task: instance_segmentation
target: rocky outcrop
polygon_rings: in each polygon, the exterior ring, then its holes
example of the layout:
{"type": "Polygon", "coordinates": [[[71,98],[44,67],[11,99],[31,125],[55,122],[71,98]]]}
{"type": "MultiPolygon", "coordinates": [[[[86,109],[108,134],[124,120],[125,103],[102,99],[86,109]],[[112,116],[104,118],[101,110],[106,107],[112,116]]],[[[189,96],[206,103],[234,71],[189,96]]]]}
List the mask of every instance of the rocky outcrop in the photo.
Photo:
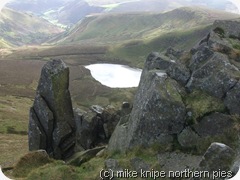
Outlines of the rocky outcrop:
{"type": "Polygon", "coordinates": [[[30,110],[29,127],[29,150],[31,151],[40,149],[44,149],[52,157],[56,159],[69,159],[75,152],[84,151],[107,143],[117,124],[120,119],[120,117],[130,113],[131,109],[131,105],[127,102],[124,102],[121,110],[116,110],[116,108],[112,106],[102,107],[98,105],[92,105],[87,112],[77,108],[73,109],[69,89],[68,91],[69,81],[69,69],[62,60],[53,60],[46,63],[43,67],[34,103],[30,110]]]}
{"type": "Polygon", "coordinates": [[[100,131],[103,130],[103,125],[100,118],[98,116],[97,117],[95,112],[81,112],[81,110],[79,109],[75,109],[74,113],[75,115],[76,126],[77,130],[76,139],[77,146],[75,147],[77,148],[76,151],[80,151],[89,149],[94,147],[96,143],[99,136],[98,137],[100,131]]]}
{"type": "Polygon", "coordinates": [[[196,89],[200,89],[218,98],[223,98],[228,91],[235,86],[238,81],[235,77],[239,75],[239,69],[232,64],[231,64],[227,55],[218,52],[214,52],[211,48],[207,46],[200,45],[196,52],[193,56],[190,63],[190,69],[192,72],[191,78],[186,86],[189,90],[196,89]]]}
{"type": "Polygon", "coordinates": [[[68,89],[69,83],[69,69],[62,60],[53,60],[46,63],[42,69],[41,75],[38,86],[36,95],[33,106],[30,111],[29,128],[29,151],[35,150],[42,149],[46,150],[49,155],[57,159],[64,159],[72,155],[74,151],[75,141],[75,124],[70,93],[68,89]]]}
{"type": "Polygon", "coordinates": [[[225,21],[219,22],[218,20],[213,26],[213,30],[189,52],[180,51],[169,48],[165,54],[151,53],[146,60],[141,79],[135,98],[132,110],[129,116],[122,117],[117,126],[110,140],[108,148],[109,151],[119,150],[126,151],[132,148],[141,146],[148,147],[158,144],[159,146],[172,145],[173,149],[177,149],[182,150],[189,149],[193,152],[203,154],[212,142],[219,142],[224,143],[233,148],[237,148],[240,122],[239,119],[239,106],[240,102],[239,97],[240,88],[239,84],[240,74],[238,61],[239,51],[239,37],[240,31],[235,29],[230,28],[236,24],[240,22],[225,21]],[[218,26],[220,24],[224,25],[218,26]]]}
{"type": "Polygon", "coordinates": [[[81,151],[89,149],[99,145],[106,144],[111,136],[115,128],[121,117],[127,114],[129,114],[130,110],[131,109],[130,104],[125,102],[121,110],[117,110],[115,107],[111,106],[110,105],[104,108],[98,105],[92,105],[89,111],[83,111],[79,109],[78,108],[74,109],[74,114],[76,125],[76,142],[75,151],[81,151]]]}
{"type": "MultiPolygon", "coordinates": [[[[170,78],[164,70],[168,67],[172,67],[171,64],[176,64],[164,57],[160,57],[157,53],[153,53],[148,56],[143,73],[142,74],[141,79],[137,93],[135,97],[133,108],[128,120],[124,123],[120,122],[117,129],[114,131],[125,132],[124,134],[114,133],[109,145],[109,149],[122,148],[141,145],[146,146],[150,145],[157,142],[165,142],[170,141],[174,138],[170,138],[172,135],[180,133],[184,129],[186,109],[181,96],[185,93],[184,87],[183,89],[174,79],[170,78]],[[116,139],[123,139],[124,135],[125,137],[124,144],[119,144],[120,142],[116,139]],[[118,144],[117,147],[114,142],[118,144]]],[[[180,72],[185,72],[179,65],[180,72]]],[[[172,71],[169,70],[170,75],[172,71]]]]}
{"type": "MultiPolygon", "coordinates": [[[[34,104],[30,111],[29,134],[29,150],[44,149],[53,157],[59,159],[66,159],[71,156],[74,151],[83,151],[74,157],[72,164],[79,165],[93,157],[100,149],[87,150],[102,144],[106,144],[109,139],[108,151],[117,152],[127,152],[132,149],[151,148],[157,150],[158,162],[165,171],[174,170],[182,170],[189,168],[189,164],[195,169],[211,171],[221,168],[224,172],[229,170],[235,160],[235,152],[239,147],[240,119],[239,100],[240,84],[239,86],[240,73],[239,69],[240,45],[239,35],[234,31],[230,30],[231,23],[227,22],[225,26],[217,27],[218,21],[210,33],[189,52],[186,52],[170,49],[164,54],[152,53],[148,56],[141,76],[141,80],[132,106],[125,102],[120,111],[111,106],[105,107],[94,105],[86,112],[76,108],[73,113],[70,96],[68,89],[68,70],[62,61],[50,61],[43,68],[34,104]],[[204,154],[198,167],[199,158],[204,154]],[[221,166],[221,163],[226,163],[226,166],[221,166]]],[[[129,162],[131,167],[135,170],[143,169],[147,170],[152,166],[141,159],[131,157],[129,162]]],[[[105,162],[106,168],[121,169],[117,160],[111,159],[105,162]]]]}

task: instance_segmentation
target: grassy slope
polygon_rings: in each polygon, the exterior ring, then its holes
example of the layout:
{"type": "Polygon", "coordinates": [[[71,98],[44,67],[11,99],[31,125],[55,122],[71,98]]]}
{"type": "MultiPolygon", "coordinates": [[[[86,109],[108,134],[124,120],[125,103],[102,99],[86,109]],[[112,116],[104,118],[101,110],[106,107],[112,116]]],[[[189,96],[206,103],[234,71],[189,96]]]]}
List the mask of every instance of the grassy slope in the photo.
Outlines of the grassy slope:
{"type": "MultiPolygon", "coordinates": [[[[4,166],[17,160],[17,159],[28,151],[28,144],[27,135],[29,115],[29,110],[33,103],[33,100],[40,75],[41,68],[45,62],[38,60],[17,60],[10,59],[6,60],[0,60],[0,135],[0,153],[5,155],[0,157],[0,164],[4,166]]],[[[70,90],[72,97],[74,107],[79,107],[84,110],[87,110],[91,105],[96,104],[104,106],[111,104],[119,108],[124,100],[130,102],[132,101],[135,89],[112,89],[102,85],[91,77],[90,71],[84,68],[81,64],[85,64],[89,58],[93,63],[98,61],[98,58],[93,55],[88,56],[79,56],[75,58],[78,60],[74,60],[67,58],[63,58],[70,68],[70,90]]],[[[50,50],[49,54],[51,54],[50,50]]]]}
{"type": "Polygon", "coordinates": [[[1,11],[0,16],[0,35],[3,39],[7,44],[19,45],[26,44],[33,44],[40,43],[48,39],[51,35],[59,33],[63,30],[51,24],[45,20],[28,14],[19,12],[9,9],[6,8],[1,11]]]}
{"type": "Polygon", "coordinates": [[[110,14],[91,16],[86,18],[80,23],[69,33],[67,38],[65,39],[64,43],[90,42],[99,43],[109,43],[113,44],[118,43],[124,41],[140,39],[153,39],[167,32],[172,32],[178,30],[186,30],[186,27],[191,28],[201,26],[212,23],[215,19],[230,19],[235,18],[240,16],[238,15],[223,12],[206,9],[196,8],[181,8],[163,14],[159,13],[138,13],[116,14],[110,14]]]}
{"type": "Polygon", "coordinates": [[[54,39],[61,45],[71,44],[104,45],[102,44],[110,46],[107,56],[111,58],[125,59],[132,65],[141,67],[147,54],[152,51],[161,51],[170,46],[177,48],[189,49],[191,47],[204,36],[209,30],[212,23],[217,19],[233,19],[239,17],[239,15],[213,10],[191,7],[193,8],[181,8],[165,13],[139,13],[117,14],[119,13],[91,16],[86,18],[77,24],[74,28],[62,35],[57,39],[54,39]]]}

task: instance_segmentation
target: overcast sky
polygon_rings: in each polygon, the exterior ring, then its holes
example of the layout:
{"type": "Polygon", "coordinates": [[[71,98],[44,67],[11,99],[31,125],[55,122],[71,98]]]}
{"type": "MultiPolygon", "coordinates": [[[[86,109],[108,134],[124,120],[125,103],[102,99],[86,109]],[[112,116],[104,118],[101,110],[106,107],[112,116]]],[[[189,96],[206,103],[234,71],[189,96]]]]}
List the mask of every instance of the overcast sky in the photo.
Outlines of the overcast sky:
{"type": "Polygon", "coordinates": [[[1,10],[5,5],[6,3],[10,1],[11,0],[1,0],[0,3],[0,12],[1,10]]]}
{"type": "MultiPolygon", "coordinates": [[[[104,4],[108,2],[112,3],[117,2],[122,2],[119,0],[85,0],[91,3],[94,3],[98,2],[96,3],[101,4],[100,2],[104,3],[104,4]]],[[[240,0],[227,0],[229,1],[236,5],[238,8],[239,14],[240,12],[240,0]]],[[[13,0],[0,0],[0,12],[1,10],[5,5],[7,2],[11,1],[13,0]]],[[[210,0],[206,0],[206,2],[208,1],[212,1],[210,0]]],[[[191,0],[187,0],[185,1],[189,1],[191,0]]]]}
{"type": "Polygon", "coordinates": [[[228,0],[237,6],[239,12],[237,13],[240,13],[240,0],[228,0]]]}

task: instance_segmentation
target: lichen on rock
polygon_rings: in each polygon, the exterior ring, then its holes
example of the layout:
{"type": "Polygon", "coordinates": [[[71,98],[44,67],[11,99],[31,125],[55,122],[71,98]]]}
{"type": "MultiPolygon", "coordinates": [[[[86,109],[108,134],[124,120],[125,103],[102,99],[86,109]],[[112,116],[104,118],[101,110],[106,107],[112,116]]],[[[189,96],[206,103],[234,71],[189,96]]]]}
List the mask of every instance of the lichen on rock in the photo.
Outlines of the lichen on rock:
{"type": "Polygon", "coordinates": [[[46,150],[49,155],[57,159],[64,159],[72,155],[74,151],[75,141],[75,124],[70,93],[68,89],[69,85],[69,69],[62,60],[53,60],[46,63],[43,68],[41,74],[33,107],[32,107],[30,112],[29,133],[29,150],[35,150],[42,149],[46,150]],[[36,142],[36,136],[39,139],[36,142]]]}

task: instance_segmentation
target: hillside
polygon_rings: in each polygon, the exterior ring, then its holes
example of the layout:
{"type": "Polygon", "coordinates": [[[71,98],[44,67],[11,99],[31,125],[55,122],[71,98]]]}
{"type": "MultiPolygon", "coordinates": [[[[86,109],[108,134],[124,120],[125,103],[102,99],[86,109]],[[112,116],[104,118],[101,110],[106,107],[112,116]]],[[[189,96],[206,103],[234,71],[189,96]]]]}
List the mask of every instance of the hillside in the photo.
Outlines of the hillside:
{"type": "Polygon", "coordinates": [[[90,16],[79,22],[69,33],[65,35],[64,43],[76,43],[82,41],[86,42],[90,42],[113,43],[135,39],[149,39],[154,38],[164,33],[171,32],[179,30],[186,30],[186,27],[191,28],[198,27],[212,23],[215,19],[231,19],[239,17],[239,15],[228,13],[221,11],[199,8],[192,7],[190,8],[182,8],[176,9],[172,11],[164,13],[127,13],[125,14],[119,13],[90,16]]]}
{"type": "Polygon", "coordinates": [[[209,29],[211,24],[217,19],[234,19],[239,17],[239,15],[210,9],[192,7],[190,8],[180,8],[169,12],[163,13],[125,13],[127,14],[118,13],[89,16],[82,20],[72,29],[62,34],[55,39],[51,40],[50,43],[56,43],[59,45],[73,44],[98,45],[107,45],[111,46],[107,56],[123,59],[128,59],[128,61],[139,60],[135,65],[143,61],[146,53],[148,53],[153,50],[161,51],[170,46],[186,49],[190,48],[192,45],[203,37],[209,29]]]}
{"type": "MultiPolygon", "coordinates": [[[[178,8],[188,6],[201,6],[225,11],[239,13],[238,6],[238,2],[234,1],[224,0],[218,1],[220,0],[214,0],[210,1],[204,0],[187,0],[189,1],[183,0],[146,0],[148,1],[142,0],[132,0],[120,1],[122,2],[115,0],[117,1],[103,1],[108,5],[103,5],[103,7],[106,7],[108,11],[113,12],[142,12],[140,11],[164,12],[172,10],[176,8],[178,8]]],[[[92,0],[86,0],[93,4],[98,2],[92,0]]]]}
{"type": "MultiPolygon", "coordinates": [[[[68,83],[72,80],[76,81],[81,79],[90,80],[89,77],[77,76],[71,73],[74,69],[84,74],[82,67],[74,65],[69,67],[60,59],[56,59],[46,62],[42,69],[37,87],[34,101],[30,109],[28,132],[30,151],[24,156],[11,166],[3,166],[4,173],[10,177],[30,180],[39,178],[46,179],[99,179],[99,175],[104,180],[104,173],[112,172],[114,177],[120,177],[119,172],[128,171],[135,172],[135,178],[142,179],[147,179],[147,175],[141,175],[141,172],[163,172],[162,178],[167,180],[179,178],[179,172],[183,172],[181,179],[189,179],[199,177],[199,172],[203,170],[207,172],[203,179],[212,179],[214,172],[228,172],[228,174],[214,179],[231,178],[237,173],[240,162],[239,153],[240,114],[239,105],[240,85],[239,81],[240,77],[240,39],[239,31],[240,27],[240,20],[233,20],[215,21],[210,31],[187,52],[179,51],[172,49],[162,53],[154,52],[150,53],[146,59],[137,91],[132,105],[127,102],[122,103],[121,109],[117,110],[112,106],[95,105],[86,111],[72,104],[68,83]],[[194,173],[184,174],[190,171],[194,173]]],[[[10,124],[1,130],[7,133],[20,133],[24,134],[23,127],[17,127],[10,124]]],[[[82,97],[90,94],[94,97],[98,97],[92,84],[85,95],[81,90],[78,95],[82,97]]],[[[13,99],[2,99],[2,110],[6,110],[13,99]]],[[[161,176],[157,174],[151,179],[157,179],[161,176]]],[[[30,101],[25,101],[24,107],[28,105],[30,101]]],[[[9,108],[9,114],[15,109],[9,108]]],[[[121,103],[123,98],[118,99],[121,103]]],[[[4,72],[4,67],[0,67],[4,72]]]]}
{"type": "Polygon", "coordinates": [[[89,16],[78,22],[73,28],[55,36],[45,43],[43,47],[32,48],[27,51],[23,48],[12,51],[10,55],[1,58],[20,59],[40,59],[45,60],[51,57],[65,58],[65,55],[68,55],[68,59],[78,63],[79,59],[82,59],[82,55],[98,55],[97,59],[107,62],[119,62],[133,66],[143,67],[144,60],[149,52],[154,51],[161,51],[165,50],[170,46],[175,48],[187,50],[202,38],[208,32],[211,27],[211,24],[217,19],[234,19],[239,18],[238,14],[227,13],[223,11],[212,10],[204,8],[189,7],[187,8],[181,8],[165,13],[129,13],[125,14],[119,13],[102,14],[89,16]],[[100,48],[101,53],[98,52],[100,48]]]}
{"type": "Polygon", "coordinates": [[[63,30],[53,25],[47,21],[41,18],[35,16],[5,8],[1,11],[0,16],[0,35],[2,39],[0,44],[4,47],[14,45],[21,46],[19,45],[35,44],[39,44],[45,41],[50,37],[54,35],[63,31],[63,30]]]}
{"type": "Polygon", "coordinates": [[[8,7],[15,10],[26,12],[31,12],[35,14],[42,14],[40,13],[47,11],[45,10],[51,9],[58,8],[64,5],[66,1],[67,0],[33,0],[35,1],[29,0],[13,0],[9,2],[8,1],[7,7],[8,7]]]}
{"type": "Polygon", "coordinates": [[[57,9],[47,10],[49,11],[44,12],[44,17],[48,19],[52,22],[54,23],[54,21],[58,23],[63,24],[69,26],[71,26],[75,24],[80,20],[82,19],[87,15],[94,13],[98,13],[103,11],[104,9],[105,8],[94,6],[90,6],[86,1],[82,0],[81,1],[77,0],[73,0],[64,4],[63,6],[57,9]]]}
{"type": "Polygon", "coordinates": [[[148,0],[109,0],[103,0],[99,1],[95,0],[52,0],[48,1],[44,0],[43,1],[39,0],[32,1],[28,0],[13,0],[8,2],[6,6],[10,8],[18,11],[29,12],[36,15],[43,17],[48,20],[52,23],[63,27],[67,27],[72,26],[80,20],[82,20],[85,16],[90,15],[97,13],[105,14],[108,13],[119,13],[142,12],[153,12],[160,13],[170,11],[176,8],[184,7],[188,6],[201,6],[221,10],[227,12],[232,12],[239,13],[239,5],[237,1],[223,0],[220,1],[216,0],[212,1],[202,0],[148,0]]]}
{"type": "Polygon", "coordinates": [[[89,5],[85,0],[56,0],[44,1],[40,0],[32,1],[21,0],[15,1],[17,0],[13,1],[10,1],[6,6],[12,9],[19,11],[31,13],[40,16],[54,24],[64,27],[65,26],[72,26],[87,15],[91,14],[92,13],[98,13],[103,11],[105,9],[102,7],[93,5],[89,5]]]}

